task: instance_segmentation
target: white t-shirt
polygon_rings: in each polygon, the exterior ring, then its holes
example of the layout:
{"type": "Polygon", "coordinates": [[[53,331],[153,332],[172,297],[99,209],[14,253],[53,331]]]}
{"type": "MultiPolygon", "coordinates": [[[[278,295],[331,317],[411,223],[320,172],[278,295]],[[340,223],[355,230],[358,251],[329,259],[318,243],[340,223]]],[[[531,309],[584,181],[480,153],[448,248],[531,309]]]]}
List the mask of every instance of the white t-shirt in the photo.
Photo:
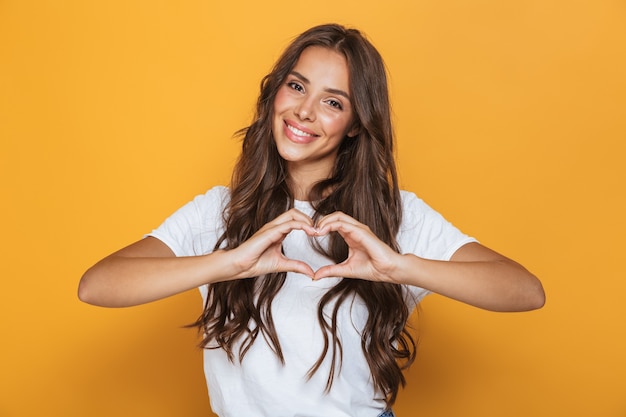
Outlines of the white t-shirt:
{"type": "MultiPolygon", "coordinates": [[[[329,374],[331,355],[327,353],[323,366],[308,380],[307,373],[323,350],[323,338],[317,317],[318,301],[325,291],[339,282],[340,278],[327,278],[316,282],[298,273],[288,273],[285,284],[275,298],[272,305],[273,319],[285,360],[284,366],[262,337],[258,337],[242,361],[229,362],[224,351],[220,349],[204,349],[204,369],[213,411],[222,417],[270,416],[275,417],[376,417],[386,408],[381,394],[374,389],[368,365],[362,351],[360,332],[366,322],[367,310],[358,297],[340,306],[338,327],[343,349],[342,365],[336,373],[330,392],[325,392],[326,382],[329,374]]],[[[216,186],[203,195],[199,195],[168,218],[160,227],[149,234],[164,242],[178,256],[191,256],[211,253],[223,229],[222,212],[229,199],[229,189],[216,186]]],[[[459,247],[476,240],[462,233],[413,194],[402,191],[403,219],[397,239],[402,253],[411,253],[427,259],[448,260],[459,247]]],[[[332,262],[312,249],[305,232],[293,231],[284,239],[283,248],[285,256],[307,262],[314,270],[332,262]]],[[[405,286],[410,311],[429,292],[421,288],[405,286]]],[[[295,207],[310,216],[315,212],[308,202],[296,201],[295,207]]],[[[204,300],[207,293],[207,286],[200,288],[204,300]]]]}

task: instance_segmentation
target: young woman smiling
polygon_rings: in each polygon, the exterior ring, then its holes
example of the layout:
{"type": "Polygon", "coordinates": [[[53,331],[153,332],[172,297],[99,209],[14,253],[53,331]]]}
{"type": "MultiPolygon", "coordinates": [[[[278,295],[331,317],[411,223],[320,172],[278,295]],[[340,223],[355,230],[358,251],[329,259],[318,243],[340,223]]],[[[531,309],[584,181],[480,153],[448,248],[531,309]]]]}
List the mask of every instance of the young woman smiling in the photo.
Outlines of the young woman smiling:
{"type": "Polygon", "coordinates": [[[206,305],[196,324],[203,335],[205,372],[213,409],[219,416],[393,416],[391,408],[404,381],[402,372],[415,358],[415,343],[406,329],[407,319],[418,302],[431,291],[487,310],[518,311],[540,308],[544,302],[543,288],[535,276],[517,263],[485,247],[464,234],[410,192],[399,191],[393,154],[394,145],[384,62],[374,47],[357,30],[335,25],[322,25],[308,30],[295,39],[262,82],[254,121],[240,132],[243,137],[242,151],[228,188],[219,185],[182,207],[148,236],[101,260],[84,274],[78,290],[81,301],[104,306],[129,306],[148,302],[200,287],[206,305]]]}

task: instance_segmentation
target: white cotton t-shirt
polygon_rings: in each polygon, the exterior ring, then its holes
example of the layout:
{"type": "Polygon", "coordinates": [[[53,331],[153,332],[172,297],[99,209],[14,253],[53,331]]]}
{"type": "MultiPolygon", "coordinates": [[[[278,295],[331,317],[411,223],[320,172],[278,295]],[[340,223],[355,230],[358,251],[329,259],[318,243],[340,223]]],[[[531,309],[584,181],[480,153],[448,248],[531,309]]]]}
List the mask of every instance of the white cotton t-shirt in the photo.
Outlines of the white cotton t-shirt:
{"type": "MultiPolygon", "coordinates": [[[[324,392],[330,368],[331,354],[327,354],[322,367],[308,380],[307,373],[320,356],[323,348],[323,338],[317,317],[318,302],[326,291],[339,282],[341,278],[328,278],[316,281],[298,273],[288,273],[284,285],[274,299],[272,306],[273,319],[285,360],[284,366],[262,337],[257,338],[241,362],[231,363],[222,349],[204,349],[204,369],[213,411],[222,417],[262,416],[281,417],[377,417],[385,408],[383,396],[373,387],[369,368],[362,351],[360,333],[366,322],[367,310],[358,296],[343,303],[339,310],[339,334],[343,348],[343,357],[329,392],[324,392]]],[[[223,229],[222,213],[229,199],[229,190],[225,187],[216,187],[198,196],[177,211],[149,235],[161,240],[178,256],[191,256],[211,253],[223,229]]],[[[411,253],[427,259],[448,260],[459,247],[476,240],[462,233],[412,193],[402,191],[403,219],[397,239],[402,253],[411,253]]],[[[306,262],[315,270],[332,262],[313,250],[304,231],[292,231],[282,243],[285,256],[306,262]]],[[[416,287],[406,286],[408,307],[411,311],[429,291],[416,287]]],[[[314,212],[309,202],[295,201],[295,208],[312,217],[314,212]]],[[[204,300],[207,294],[207,286],[200,288],[204,300]]],[[[329,303],[328,310],[332,309],[334,303],[329,303]]]]}

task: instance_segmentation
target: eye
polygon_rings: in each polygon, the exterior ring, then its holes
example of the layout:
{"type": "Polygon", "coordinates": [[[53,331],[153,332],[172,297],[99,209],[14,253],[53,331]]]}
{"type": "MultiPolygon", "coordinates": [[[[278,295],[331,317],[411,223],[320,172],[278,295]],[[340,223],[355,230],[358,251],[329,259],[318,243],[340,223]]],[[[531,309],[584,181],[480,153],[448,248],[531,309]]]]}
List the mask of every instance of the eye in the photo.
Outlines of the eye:
{"type": "Polygon", "coordinates": [[[304,90],[303,86],[295,81],[289,81],[287,84],[287,86],[294,90],[301,92],[305,91],[304,90]]]}
{"type": "Polygon", "coordinates": [[[327,103],[331,106],[340,110],[344,109],[343,108],[342,103],[338,101],[333,99],[329,99],[328,101],[327,99],[327,103]]]}

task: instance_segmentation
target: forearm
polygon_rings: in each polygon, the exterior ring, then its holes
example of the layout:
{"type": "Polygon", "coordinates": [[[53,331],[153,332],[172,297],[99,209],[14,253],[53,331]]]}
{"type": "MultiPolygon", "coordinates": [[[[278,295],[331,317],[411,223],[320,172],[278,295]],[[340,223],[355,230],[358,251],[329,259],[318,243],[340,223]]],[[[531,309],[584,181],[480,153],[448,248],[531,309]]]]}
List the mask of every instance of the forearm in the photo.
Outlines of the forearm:
{"type": "Polygon", "coordinates": [[[536,277],[520,265],[506,258],[489,260],[471,261],[438,261],[428,260],[408,254],[400,255],[397,267],[392,278],[396,282],[418,286],[453,299],[481,308],[494,311],[525,311],[539,308],[543,305],[545,298],[541,284],[536,277]]]}
{"type": "Polygon", "coordinates": [[[82,301],[96,305],[110,307],[123,307],[137,305],[157,300],[195,288],[204,284],[233,279],[233,268],[226,252],[218,251],[208,255],[188,257],[133,257],[118,255],[112,255],[100,261],[86,272],[81,279],[79,287],[79,297],[82,301]]]}

